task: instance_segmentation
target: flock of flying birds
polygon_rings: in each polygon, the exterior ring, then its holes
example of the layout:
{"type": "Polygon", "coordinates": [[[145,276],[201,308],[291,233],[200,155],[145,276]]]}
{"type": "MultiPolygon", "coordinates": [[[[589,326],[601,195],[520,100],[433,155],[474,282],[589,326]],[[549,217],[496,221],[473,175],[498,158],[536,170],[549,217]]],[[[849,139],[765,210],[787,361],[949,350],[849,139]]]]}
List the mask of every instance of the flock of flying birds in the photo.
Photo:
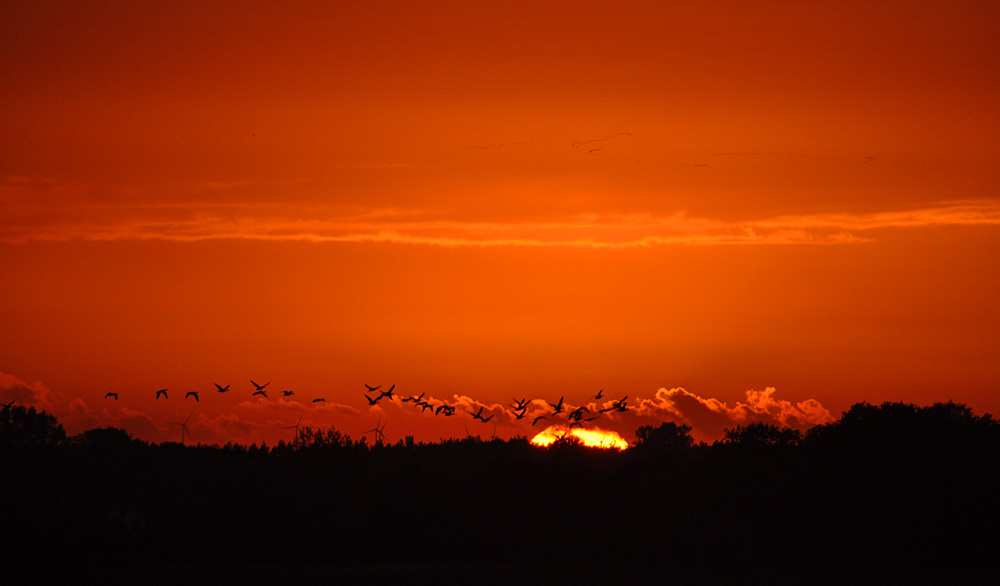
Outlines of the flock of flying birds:
{"type": "MultiPolygon", "coordinates": [[[[251,396],[255,396],[259,395],[268,398],[267,392],[265,389],[270,383],[259,384],[251,379],[250,382],[256,389],[251,396]]],[[[161,397],[169,400],[168,389],[161,389],[156,391],[155,397],[158,401],[161,397]]],[[[185,395],[185,399],[194,398],[196,402],[200,402],[199,391],[188,391],[185,395]]],[[[213,383],[219,393],[224,393],[229,392],[231,385],[222,386],[217,383],[213,383]]],[[[107,392],[104,399],[113,399],[117,401],[119,397],[117,392],[107,392]]],[[[282,396],[286,397],[294,395],[294,391],[286,390],[282,392],[282,396]]],[[[325,402],[325,398],[320,397],[312,400],[313,403],[325,402]]]]}
{"type": "MultiPolygon", "coordinates": [[[[564,415],[571,429],[599,419],[603,414],[614,411],[624,412],[629,409],[626,397],[605,403],[605,408],[592,409],[584,405],[570,410],[561,396],[557,403],[542,401],[550,409],[539,415],[537,410],[533,411],[532,426],[537,425],[540,421],[564,415]]],[[[423,412],[432,411],[433,415],[449,417],[455,414],[459,405],[436,399],[425,399],[426,392],[417,396],[399,397],[400,403],[411,403],[423,412]]],[[[367,391],[363,394],[369,406],[374,406],[384,399],[391,401],[400,395],[395,394],[395,383],[387,390],[382,390],[382,385],[373,386],[365,384],[367,391]]],[[[530,404],[538,402],[524,398],[519,400],[515,398],[510,406],[505,408],[515,420],[525,419],[530,404]]],[[[473,419],[486,423],[493,419],[496,414],[484,415],[485,406],[479,406],[477,411],[465,410],[473,419]]],[[[266,389],[271,383],[258,384],[251,379],[254,390],[251,395],[269,398],[266,389]]],[[[169,399],[168,388],[155,391],[155,399],[169,399]]],[[[200,402],[199,391],[186,391],[184,399],[193,398],[196,402],[200,402]]],[[[219,394],[229,392],[231,385],[223,386],[213,382],[219,394]]],[[[107,392],[104,399],[120,399],[117,392],[107,392]]],[[[381,438],[381,415],[378,423],[373,431],[381,438]]],[[[591,398],[596,401],[604,398],[603,389],[591,398]]],[[[294,395],[294,391],[284,390],[280,396],[287,397],[294,395]]],[[[321,403],[327,400],[322,397],[311,399],[311,403],[321,403]]]]}
{"type": "MultiPolygon", "coordinates": [[[[537,425],[539,421],[564,414],[569,422],[569,429],[576,427],[583,427],[584,423],[596,420],[605,413],[612,411],[624,412],[628,410],[627,395],[621,399],[611,402],[610,406],[604,408],[592,410],[586,406],[581,406],[571,410],[564,406],[564,397],[560,397],[558,403],[545,402],[551,408],[551,412],[535,416],[532,421],[531,426],[537,425]]],[[[450,416],[454,414],[458,406],[450,405],[446,402],[435,405],[424,399],[425,393],[400,399],[404,403],[412,403],[423,411],[430,410],[436,415],[450,416]]],[[[534,400],[514,398],[511,406],[507,408],[512,417],[517,420],[524,419],[529,406],[534,400]]],[[[383,398],[393,399],[395,384],[386,391],[381,391],[377,397],[373,398],[366,393],[365,396],[370,406],[374,406],[383,398]]],[[[475,419],[485,423],[494,418],[495,414],[484,416],[485,407],[481,405],[477,411],[466,410],[475,419]]],[[[604,397],[602,388],[592,399],[599,400],[604,397]]],[[[373,387],[365,384],[369,391],[374,392],[379,390],[381,386],[373,387]]]]}

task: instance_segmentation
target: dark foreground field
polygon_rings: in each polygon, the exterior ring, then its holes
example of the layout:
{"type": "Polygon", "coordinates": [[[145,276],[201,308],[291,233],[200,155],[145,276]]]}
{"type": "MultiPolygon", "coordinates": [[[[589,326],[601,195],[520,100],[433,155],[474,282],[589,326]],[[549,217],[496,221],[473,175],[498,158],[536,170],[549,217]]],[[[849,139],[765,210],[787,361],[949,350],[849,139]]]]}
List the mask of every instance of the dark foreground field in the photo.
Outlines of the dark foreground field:
{"type": "Polygon", "coordinates": [[[761,424],[738,429],[714,445],[693,445],[685,427],[640,428],[636,446],[624,452],[587,449],[569,442],[538,449],[523,439],[484,441],[474,438],[430,444],[369,445],[352,441],[333,430],[308,431],[294,444],[273,447],[149,445],[115,429],[96,429],[68,439],[51,416],[14,406],[0,417],[0,448],[6,568],[22,566],[40,577],[100,578],[133,583],[571,584],[576,583],[738,584],[965,583],[991,573],[1000,541],[1000,425],[989,416],[974,416],[966,407],[950,403],[921,408],[906,404],[856,405],[838,421],[801,435],[761,424]]]}

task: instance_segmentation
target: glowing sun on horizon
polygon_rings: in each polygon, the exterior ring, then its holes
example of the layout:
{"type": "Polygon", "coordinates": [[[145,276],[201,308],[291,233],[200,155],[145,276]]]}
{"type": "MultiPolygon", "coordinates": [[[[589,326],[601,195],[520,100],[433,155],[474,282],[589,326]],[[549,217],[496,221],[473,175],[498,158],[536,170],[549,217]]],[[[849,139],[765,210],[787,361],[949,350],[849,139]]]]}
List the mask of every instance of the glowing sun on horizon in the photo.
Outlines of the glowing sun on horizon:
{"type": "Polygon", "coordinates": [[[561,425],[551,426],[539,433],[530,440],[531,445],[543,447],[548,446],[567,435],[577,438],[586,447],[623,450],[629,448],[629,443],[616,432],[604,430],[598,428],[586,429],[578,427],[571,429],[561,425]]]}

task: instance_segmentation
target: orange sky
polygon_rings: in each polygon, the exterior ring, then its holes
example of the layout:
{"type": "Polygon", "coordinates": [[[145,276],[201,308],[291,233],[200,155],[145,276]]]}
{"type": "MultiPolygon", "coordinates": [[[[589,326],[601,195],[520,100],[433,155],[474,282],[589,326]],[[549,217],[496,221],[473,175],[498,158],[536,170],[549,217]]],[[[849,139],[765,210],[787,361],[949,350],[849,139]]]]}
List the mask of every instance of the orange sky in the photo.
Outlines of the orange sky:
{"type": "Polygon", "coordinates": [[[481,434],[530,435],[545,428],[507,419],[496,405],[525,397],[583,405],[601,388],[613,399],[628,395],[634,412],[598,423],[630,436],[636,425],[664,420],[690,423],[705,440],[754,417],[804,427],[861,400],[960,401],[981,412],[1000,413],[1000,148],[1000,23],[996,3],[728,2],[402,3],[364,2],[101,4],[8,0],[0,10],[0,277],[0,396],[49,409],[72,431],[113,424],[149,440],[177,439],[175,422],[191,414],[196,441],[276,441],[304,413],[301,425],[332,425],[356,438],[384,413],[388,440],[481,434]],[[418,415],[407,403],[368,408],[363,382],[498,412],[495,422],[418,415]],[[272,382],[268,401],[250,398],[250,379],[272,382]],[[197,405],[180,397],[190,389],[202,393],[197,405]],[[172,389],[169,401],[152,399],[158,388],[172,389]],[[229,394],[217,394],[212,383],[233,384],[229,394]]]}

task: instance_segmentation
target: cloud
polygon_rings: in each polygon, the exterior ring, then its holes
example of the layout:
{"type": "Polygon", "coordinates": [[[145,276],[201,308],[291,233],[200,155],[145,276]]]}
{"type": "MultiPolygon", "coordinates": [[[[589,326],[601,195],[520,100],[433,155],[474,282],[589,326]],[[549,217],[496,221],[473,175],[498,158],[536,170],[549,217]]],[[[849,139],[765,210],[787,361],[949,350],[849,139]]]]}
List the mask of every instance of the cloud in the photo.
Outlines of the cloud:
{"type": "Polygon", "coordinates": [[[353,406],[327,401],[315,403],[303,403],[296,400],[288,400],[280,397],[275,399],[267,399],[261,398],[242,401],[235,406],[247,413],[255,413],[259,415],[266,413],[298,413],[304,411],[334,413],[349,415],[359,415],[360,411],[353,406]]]}
{"type": "Polygon", "coordinates": [[[51,411],[58,401],[58,397],[40,382],[28,383],[12,375],[0,372],[0,402],[6,404],[13,401],[18,405],[35,408],[40,410],[51,411]]]}
{"type": "Polygon", "coordinates": [[[635,407],[621,418],[629,421],[633,429],[639,425],[653,425],[668,421],[691,426],[694,438],[706,441],[711,441],[722,437],[726,429],[758,422],[804,430],[816,425],[833,421],[832,414],[817,401],[810,399],[796,403],[775,398],[776,391],[772,386],[761,391],[747,390],[745,402],[737,402],[731,406],[715,398],[704,398],[682,388],[659,388],[652,399],[641,399],[635,407]]]}
{"type": "Polygon", "coordinates": [[[206,205],[197,203],[160,206],[103,207],[95,209],[61,206],[49,216],[43,210],[31,217],[58,217],[50,222],[29,223],[15,220],[0,225],[0,241],[19,242],[38,240],[65,241],[78,239],[99,241],[156,239],[187,242],[223,239],[324,242],[387,243],[458,247],[546,247],[631,248],[679,245],[692,246],[727,245],[829,245],[862,243],[873,239],[872,230],[911,229],[937,226],[1000,226],[1000,200],[973,200],[946,202],[920,208],[863,213],[848,212],[788,215],[738,221],[691,217],[682,212],[661,216],[642,214],[587,214],[530,221],[498,222],[453,219],[424,210],[386,209],[356,210],[249,204],[206,205]]]}

